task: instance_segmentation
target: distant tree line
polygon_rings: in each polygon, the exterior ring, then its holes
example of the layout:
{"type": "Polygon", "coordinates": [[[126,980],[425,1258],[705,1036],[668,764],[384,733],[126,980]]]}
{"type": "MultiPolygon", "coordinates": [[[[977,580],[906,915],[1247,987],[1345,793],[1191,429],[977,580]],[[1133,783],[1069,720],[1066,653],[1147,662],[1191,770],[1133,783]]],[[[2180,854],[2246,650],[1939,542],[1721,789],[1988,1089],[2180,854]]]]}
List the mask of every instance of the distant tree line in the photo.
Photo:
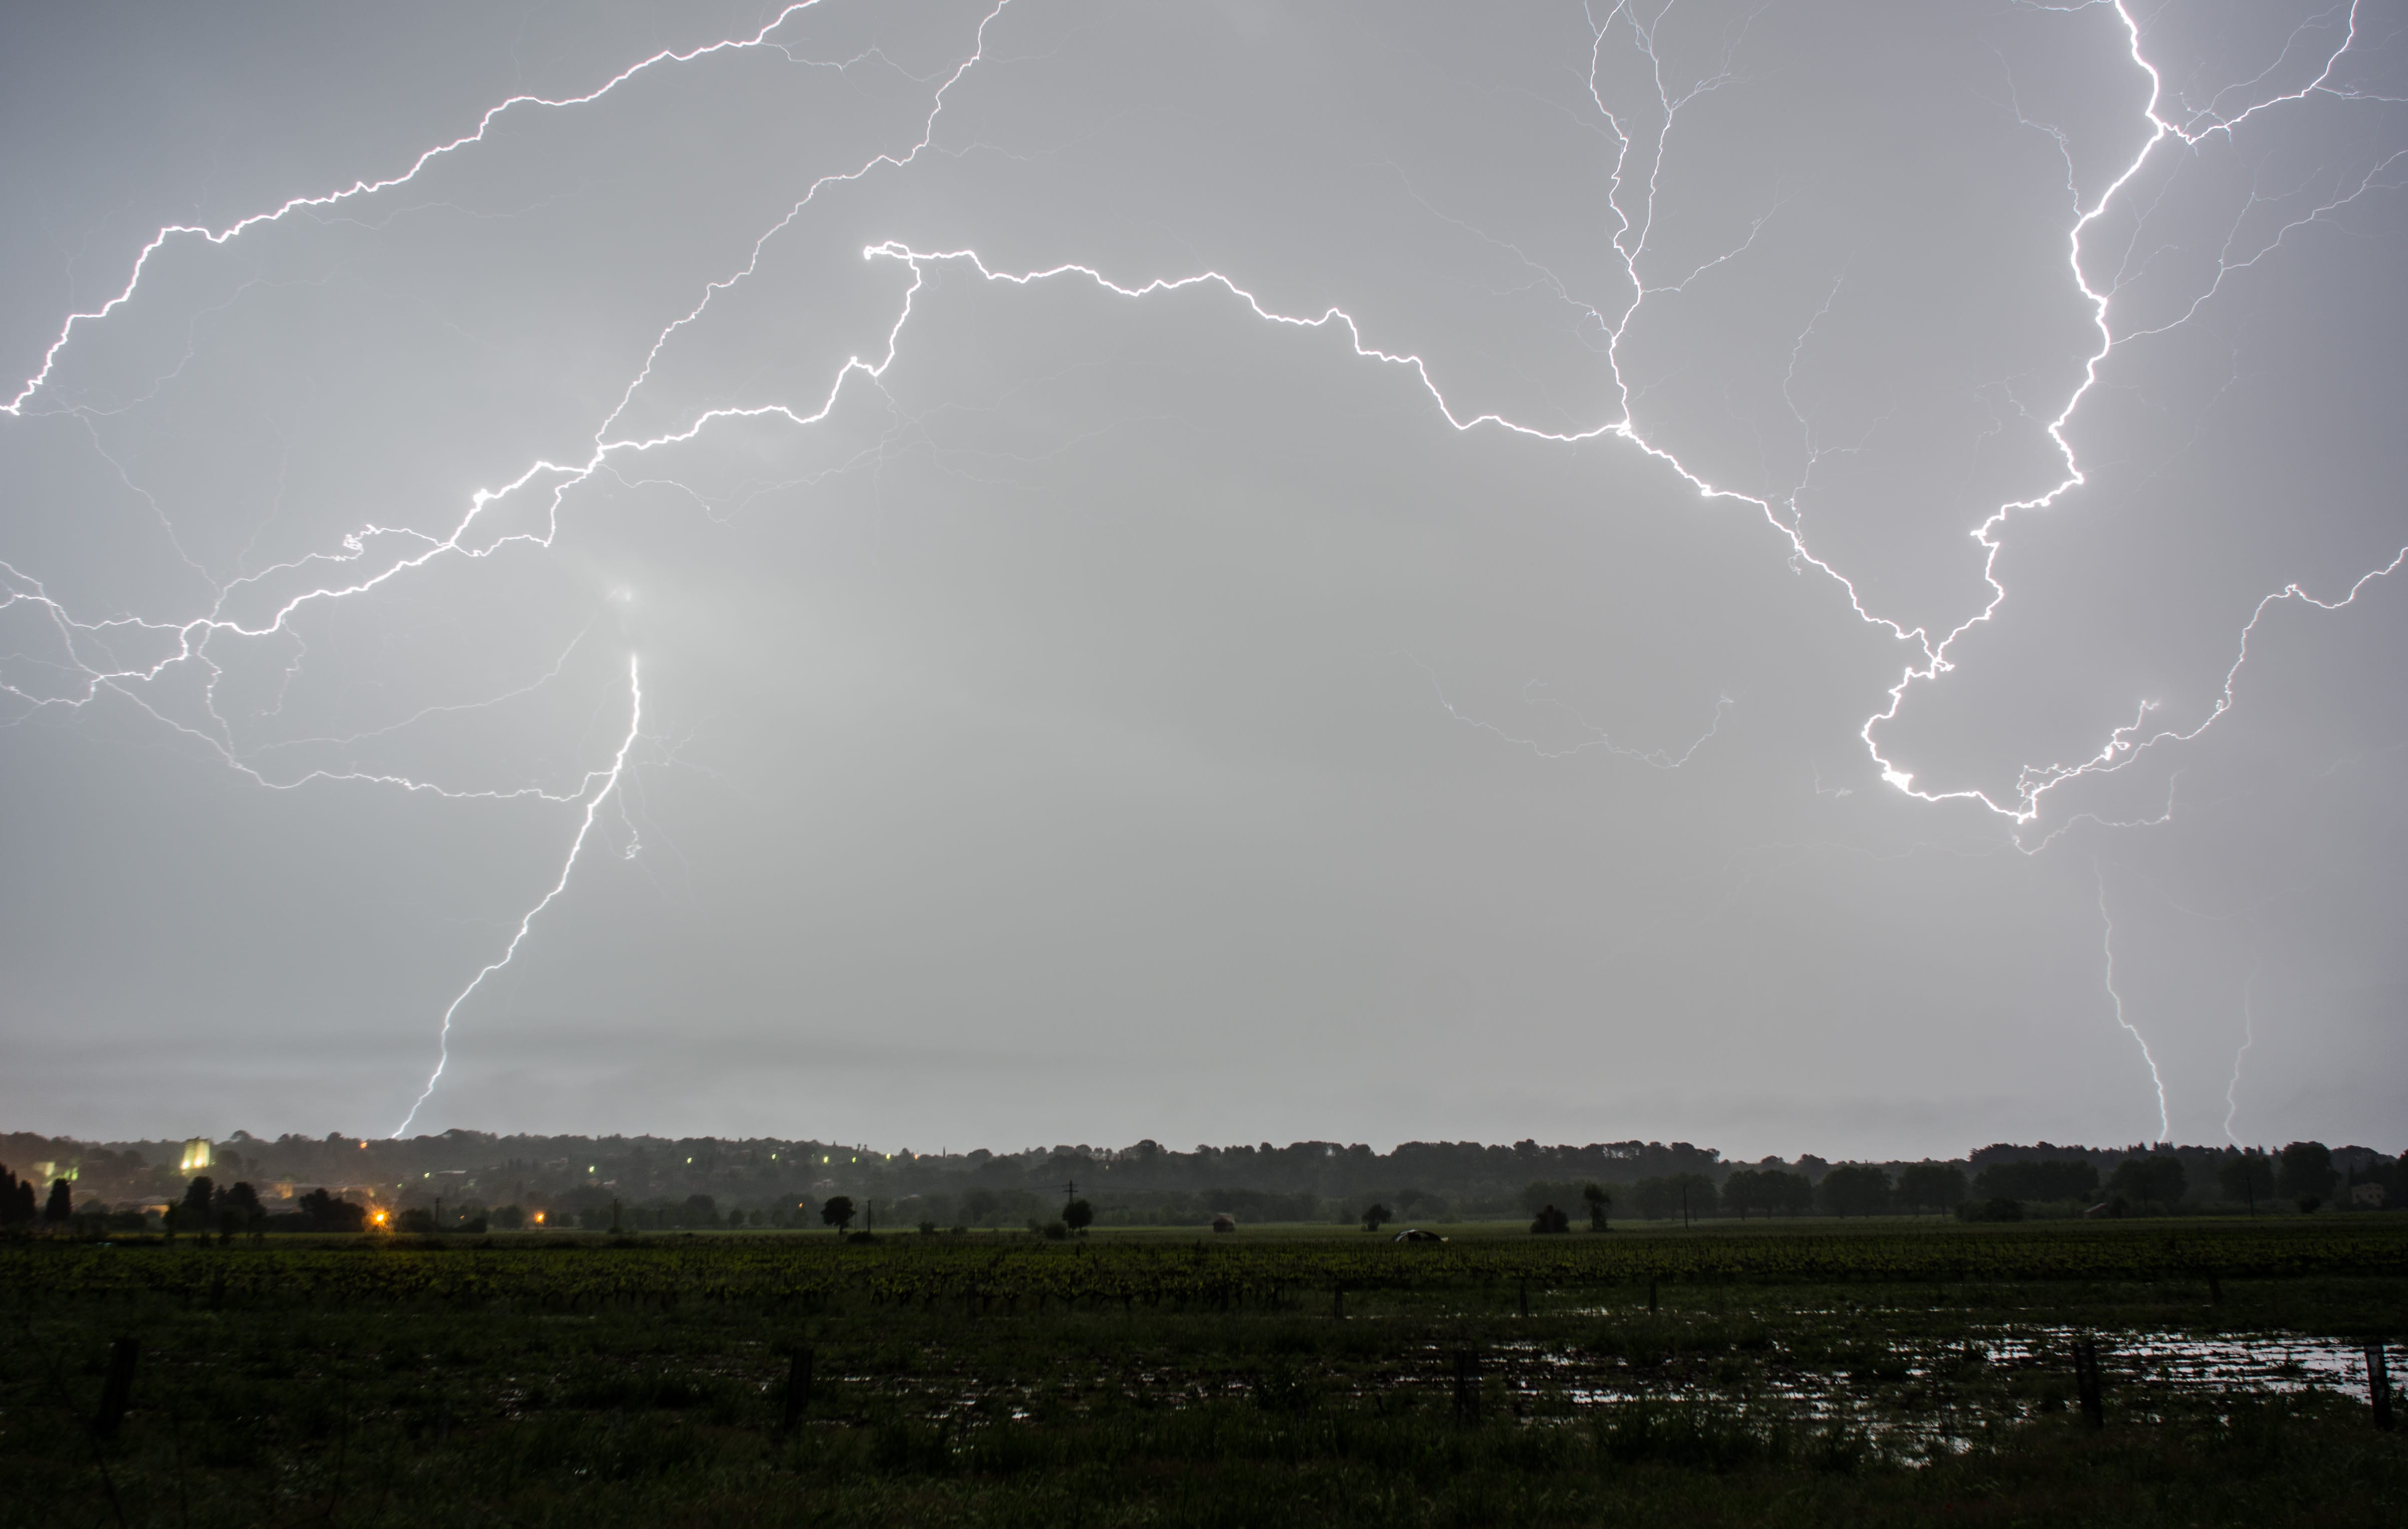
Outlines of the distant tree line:
{"type": "Polygon", "coordinates": [[[537,1225],[630,1231],[821,1227],[824,1206],[841,1195],[879,1228],[1043,1229],[1067,1221],[1066,1199],[1084,1200],[1094,1226],[1286,1222],[1382,1226],[1515,1218],[1567,1225],[1809,1216],[2165,1214],[2220,1207],[2264,1213],[2408,1207],[2401,1160],[2365,1149],[2296,1141],[2276,1153],[2232,1149],[1991,1144],[1954,1162],[1832,1164],[1813,1155],[1738,1164],[1691,1143],[1626,1142],[1567,1146],[1408,1142],[1388,1152],[1318,1141],[1174,1150],[1149,1140],[1125,1149],[1059,1147],[1013,1152],[888,1153],[814,1141],[496,1136],[456,1131],[405,1140],[245,1136],[211,1146],[209,1170],[195,1177],[173,1167],[187,1143],[83,1144],[22,1135],[0,1137],[10,1159],[75,1166],[55,1183],[9,1177],[0,1186],[0,1226],[147,1224],[181,1235],[358,1230],[375,1205],[394,1229],[451,1232],[537,1225]]]}

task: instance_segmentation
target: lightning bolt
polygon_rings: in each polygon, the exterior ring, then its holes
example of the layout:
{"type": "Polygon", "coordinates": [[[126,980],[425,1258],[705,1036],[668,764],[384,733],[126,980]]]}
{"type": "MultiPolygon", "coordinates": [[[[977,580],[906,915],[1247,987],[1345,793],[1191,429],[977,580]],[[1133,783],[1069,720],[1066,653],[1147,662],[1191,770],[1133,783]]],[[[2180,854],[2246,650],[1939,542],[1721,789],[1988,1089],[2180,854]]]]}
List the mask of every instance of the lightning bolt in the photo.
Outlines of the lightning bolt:
{"type": "Polygon", "coordinates": [[[2228,1111],[2223,1122],[2224,1132],[2236,1146],[2243,1145],[2232,1130],[2237,1112],[2237,1093],[2241,1080],[2244,1058],[2254,1045],[2254,985],[2262,969],[2263,962],[2261,955],[2253,965],[2243,987],[2243,1013],[2245,1037],[2234,1056],[2233,1070],[2227,1093],[2228,1111]]]}
{"type": "Polygon", "coordinates": [[[2104,960],[2104,983],[2116,1024],[2132,1036],[2140,1050],[2152,1079],[2161,1124],[2154,1141],[2163,1142],[2172,1136],[2165,1086],[2146,1036],[2126,1017],[2123,999],[2115,985],[2114,943],[2114,928],[2108,906],[2103,872],[2094,860],[2094,876],[2097,881],[2098,906],[2103,927],[2101,950],[2104,960]]]}
{"type": "MultiPolygon", "coordinates": [[[[709,408],[680,428],[646,436],[615,434],[666,348],[725,293],[753,276],[769,243],[794,225],[824,187],[912,164],[932,141],[949,93],[984,56],[988,31],[1010,1],[998,0],[979,22],[972,51],[936,87],[917,142],[813,181],[731,273],[706,284],[695,307],[662,329],[578,462],[535,461],[499,488],[478,490],[447,535],[370,524],[345,536],[340,551],[314,552],[220,584],[208,611],[188,621],[78,620],[33,577],[0,562],[0,610],[26,604],[47,618],[64,655],[58,686],[39,692],[10,679],[0,689],[34,709],[120,694],[168,726],[202,740],[265,786],[214,707],[213,641],[290,635],[294,615],[310,605],[358,596],[448,556],[480,559],[518,542],[552,548],[566,493],[624,459],[692,440],[719,422],[780,418],[803,430],[825,422],[850,380],[875,387],[895,360],[930,266],[955,263],[999,285],[1077,279],[1132,301],[1198,288],[1215,289],[1260,321],[1282,328],[1342,332],[1358,359],[1411,372],[1455,432],[1488,429],[1550,443],[1619,439],[1705,500],[1751,507],[1787,544],[1793,566],[1812,568],[1840,587],[1855,615],[1916,651],[1857,733],[1882,781],[1919,803],[1969,802],[2007,822],[2015,836],[2041,814],[2045,794],[2071,779],[2119,770],[2158,745],[2194,740],[2231,709],[2251,638],[2269,608],[2289,599],[2335,612],[2408,562],[2408,547],[2330,599],[2291,582],[2257,602],[2209,713],[2188,727],[2157,726],[2147,700],[2086,759],[2022,767],[2011,796],[1971,788],[1927,790],[1884,751],[1879,736],[1915,689],[1952,673],[1956,642],[1995,617],[2009,596],[1997,566],[2013,517],[2046,508],[2089,480],[2066,433],[2117,347],[2186,322],[2221,292],[2228,278],[2268,257],[2292,230],[2392,184],[2384,179],[2398,153],[2241,259],[2229,239],[2214,280],[2172,323],[2117,334],[2112,285],[2094,287],[2086,270],[2088,236],[2160,152],[2234,136],[2254,118],[2314,98],[2373,99],[2332,81],[2359,35],[2358,0],[2349,6],[2345,35],[2309,84],[2222,109],[2222,95],[2176,120],[2128,0],[2105,0],[2124,29],[2130,61],[2147,80],[2146,141],[2086,207],[2075,197],[2066,248],[2067,269],[2098,335],[2079,380],[2043,428],[2063,468],[2045,492],[2000,505],[1972,529],[1987,593],[1979,608],[1942,635],[1872,611],[1851,578],[1809,547],[1800,501],[1823,449],[1807,430],[1808,467],[1784,496],[1750,494],[1715,484],[1643,430],[1620,353],[1625,336],[1651,295],[1678,294],[1748,253],[1778,207],[1758,217],[1743,241],[1670,280],[1656,277],[1650,246],[1668,150],[1685,107],[1734,80],[1730,37],[1719,66],[1680,88],[1670,83],[1652,21],[1625,0],[1592,24],[1586,92],[1615,143],[1605,199],[1624,295],[1592,304],[1554,284],[1602,334],[1612,407],[1585,428],[1553,429],[1454,405],[1421,355],[1379,346],[1352,314],[1333,304],[1317,314],[1279,312],[1219,270],[1124,282],[1075,261],[1018,272],[994,269],[973,250],[920,250],[898,239],[867,246],[864,259],[898,261],[910,271],[881,358],[848,357],[816,404],[761,403],[709,408]],[[1656,120],[1651,132],[1609,107],[1600,79],[1608,47],[1625,39],[1651,66],[1656,120]],[[166,715],[138,690],[184,663],[206,668],[208,729],[166,715]],[[493,505],[524,490],[545,495],[544,525],[472,547],[466,539],[493,505]],[[273,577],[297,574],[317,581],[249,623],[228,613],[230,599],[273,577]],[[115,650],[146,641],[166,650],[129,664],[115,650]]],[[[730,50],[779,47],[772,35],[818,0],[799,0],[751,35],[648,56],[578,96],[512,95],[481,114],[473,131],[426,150],[397,175],[298,198],[222,227],[163,226],[139,251],[121,290],[93,308],[69,313],[36,368],[0,411],[22,418],[49,389],[61,355],[83,327],[102,322],[132,300],[156,255],[181,240],[221,245],[265,226],[407,185],[435,162],[481,144],[496,121],[513,110],[566,110],[595,102],[643,73],[730,50]]],[[[480,971],[443,1012],[443,1040],[461,1004],[514,955],[536,917],[564,891],[603,802],[616,795],[640,719],[640,687],[630,659],[630,730],[608,771],[589,773],[575,791],[458,792],[395,776],[319,771],[280,785],[350,779],[442,793],[583,803],[584,815],[557,882],[528,913],[501,958],[480,971]]],[[[2157,1086],[2162,1135],[2167,1120],[2163,1080],[2113,985],[2113,932],[2102,875],[2098,885],[2109,985],[2118,1022],[2140,1041],[2157,1086]]],[[[403,1128],[442,1077],[441,1059],[403,1128]]],[[[1811,320],[1791,352],[1792,370],[1814,329],[1811,320]]]]}
{"type": "MultiPolygon", "coordinates": [[[[456,799],[582,801],[584,812],[556,881],[524,917],[500,957],[480,970],[442,1012],[437,1066],[394,1135],[407,1131],[448,1066],[448,1039],[456,1013],[487,978],[511,962],[538,915],[563,893],[604,802],[618,793],[626,760],[641,726],[641,689],[635,658],[629,662],[630,728],[607,771],[589,772],[573,793],[531,787],[502,791],[455,791],[398,775],[318,769],[292,781],[274,782],[243,759],[213,701],[220,670],[206,650],[219,634],[255,639],[289,632],[294,614],[314,603],[361,595],[450,553],[477,560],[519,541],[552,547],[565,494],[606,467],[613,454],[643,452],[693,439],[716,420],[780,415],[798,426],[816,424],[834,408],[846,379],[859,372],[874,382],[891,364],[919,283],[915,273],[880,362],[848,358],[817,410],[807,414],[782,405],[708,410],[681,430],[641,439],[609,436],[673,336],[700,318],[713,297],[752,275],[767,244],[799,217],[824,188],[911,164],[931,141],[948,93],[983,56],[987,29],[1010,1],[996,0],[978,24],[973,50],[937,86],[918,139],[899,153],[877,152],[854,170],[820,177],[754,244],[749,261],[729,278],[708,284],[695,308],[662,330],[617,404],[595,433],[593,453],[580,464],[538,460],[501,488],[476,490],[463,517],[442,538],[409,529],[369,526],[345,536],[340,554],[314,553],[222,583],[208,614],[181,624],[127,618],[79,622],[35,579],[0,561],[0,610],[27,602],[47,616],[82,684],[64,693],[36,695],[1,680],[0,689],[36,709],[60,703],[80,707],[105,692],[122,695],[149,715],[215,750],[225,763],[263,785],[290,790],[317,780],[373,783],[456,799]],[[388,536],[414,550],[369,576],[308,589],[287,600],[262,624],[246,625],[224,615],[233,595],[279,573],[356,563],[388,536]],[[133,689],[188,661],[201,663],[211,676],[204,693],[214,733],[168,717],[133,689]],[[528,486],[549,480],[545,530],[502,536],[481,549],[466,540],[486,508],[528,486]],[[174,651],[146,666],[93,666],[85,650],[120,630],[173,635],[174,651]]],[[[132,299],[151,259],[173,239],[192,236],[218,245],[307,208],[326,207],[406,184],[437,160],[480,142],[502,114],[520,107],[567,108],[593,103],[650,68],[765,45],[781,25],[819,0],[799,0],[749,37],[653,53],[584,94],[566,97],[512,96],[484,112],[473,132],[424,151],[403,174],[320,195],[300,197],[218,230],[184,225],[164,227],[144,246],[121,291],[93,310],[69,314],[36,371],[0,410],[18,418],[45,386],[79,325],[101,321],[132,299]]],[[[126,477],[126,484],[158,509],[157,502],[126,477]]],[[[208,575],[178,547],[187,564],[208,575]]],[[[175,530],[160,516],[172,544],[175,530]]]]}
{"type": "Polygon", "coordinates": [[[1555,760],[1598,750],[1661,770],[1678,769],[1718,733],[1725,712],[1736,704],[1727,696],[1717,696],[1710,726],[1677,754],[1663,749],[1644,750],[1615,742],[1608,730],[1593,722],[1562,699],[1541,693],[1541,681],[1531,680],[1523,688],[1526,703],[1551,707],[1570,719],[1588,736],[1569,746],[1551,747],[1535,739],[1511,734],[1496,724],[1462,712],[1447,698],[1434,670],[1412,659],[1429,679],[1440,706],[1451,717],[1468,726],[1490,734],[1541,759],[1555,760]]]}
{"type": "MultiPolygon", "coordinates": [[[[2358,98],[2329,84],[2334,71],[2358,38],[2358,4],[2350,7],[2346,34],[2310,85],[2252,103],[2230,116],[2209,116],[2204,126],[2184,127],[2164,115],[2162,76],[2143,51],[2142,29],[2125,0],[2113,0],[2134,62],[2150,84],[2143,114],[2151,130],[2143,147],[2086,209],[2078,206],[2067,239],[2067,268],[2099,335],[2078,383],[2043,428],[2064,467],[2059,479],[2042,493],[2001,505],[1970,533],[1983,550],[1982,573],[1989,593],[1981,608],[1941,636],[1869,609],[1852,579],[1809,548],[1798,502],[1804,478],[1783,503],[1715,485],[1642,433],[1619,355],[1624,337],[1650,294],[1676,291],[1744,252],[1770,217],[1757,219],[1746,241],[1671,283],[1651,284],[1642,272],[1666,150],[1682,108],[1733,79],[1729,64],[1679,92],[1666,84],[1653,29],[1625,2],[1596,26],[1588,81],[1590,97],[1619,142],[1607,203],[1621,225],[1612,239],[1630,296],[1616,315],[1581,304],[1607,336],[1606,354],[1618,416],[1577,430],[1548,429],[1493,411],[1464,411],[1451,402],[1421,355],[1386,350],[1369,341],[1355,316],[1334,305],[1317,314],[1279,312],[1230,276],[1212,270],[1127,284],[1076,261],[1019,272],[995,270],[973,250],[921,250],[896,240],[870,247],[865,254],[905,261],[918,276],[925,265],[959,262],[990,282],[1025,286],[1070,278],[1123,298],[1142,299],[1201,287],[1219,289],[1264,322],[1297,329],[1341,329],[1357,358],[1411,371],[1447,424],[1460,434],[1484,427],[1536,440],[1568,444],[1618,438],[1666,468],[1701,498],[1752,507],[1788,543],[1793,565],[1812,567],[1841,586],[1858,619],[1918,648],[1922,661],[1908,665],[1858,733],[1883,781],[1917,801],[1974,803],[2019,829],[2040,817],[2045,794],[2069,780],[2120,770],[2157,745],[2193,741],[2230,709],[2251,635],[2270,607],[2293,598],[2330,612],[2350,606],[2369,584],[2408,564],[2408,546],[2333,599],[2319,598],[2295,581],[2261,598],[2242,631],[2238,652],[2207,715],[2189,727],[2148,730],[2156,702],[2142,702],[2133,722],[2113,730],[2094,754],[2076,763],[2024,766],[2014,796],[2000,800],[1975,787],[1928,792],[1915,786],[1913,775],[1883,753],[1877,733],[1898,716],[1910,691],[1954,670],[1951,650],[1967,634],[1991,622],[2009,596],[1996,571],[2006,525],[2015,514],[2047,508],[2089,480],[2066,433],[2111,354],[2124,342],[2175,327],[2204,305],[2230,272],[2264,257],[2287,232],[2377,189],[2379,174],[2408,152],[2386,159],[2354,189],[2290,224],[2248,262],[2228,262],[2182,321],[2119,337],[2111,322],[2113,292],[2095,289],[2086,272],[2086,237],[2165,144],[2195,147],[2218,134],[2229,136],[2257,114],[2317,94],[2358,98]],[[1623,186],[1640,173],[1630,161],[1643,142],[1606,103],[1598,81],[1605,43],[1620,24],[1654,67],[1660,121],[1644,170],[1645,194],[1635,211],[1623,206],[1623,186]]],[[[1813,327],[1812,320],[1792,352],[1792,369],[1813,327]]],[[[1838,291],[1836,285],[1814,317],[1824,317],[1838,291]]],[[[1813,449],[1807,472],[1826,451],[1813,449]]]]}
{"type": "MultiPolygon", "coordinates": [[[[438,1059],[424,1086],[391,1136],[397,1140],[408,1128],[439,1082],[448,1065],[448,1039],[456,1013],[488,977],[509,965],[525,940],[537,918],[565,892],[602,806],[618,789],[631,750],[641,732],[642,698],[638,660],[632,655],[628,662],[629,722],[627,730],[607,771],[601,773],[600,785],[585,797],[582,815],[559,873],[551,888],[527,910],[501,954],[477,973],[443,1011],[438,1033],[438,1059]]],[[[640,846],[632,838],[622,856],[633,860],[640,846]]]]}

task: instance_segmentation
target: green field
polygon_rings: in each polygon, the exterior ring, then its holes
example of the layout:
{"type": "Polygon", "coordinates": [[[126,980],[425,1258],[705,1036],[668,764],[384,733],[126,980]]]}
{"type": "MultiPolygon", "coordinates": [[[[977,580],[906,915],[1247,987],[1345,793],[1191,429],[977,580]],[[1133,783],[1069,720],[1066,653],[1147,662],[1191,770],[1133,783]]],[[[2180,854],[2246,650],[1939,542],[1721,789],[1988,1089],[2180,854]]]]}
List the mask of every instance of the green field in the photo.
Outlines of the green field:
{"type": "Polygon", "coordinates": [[[887,1236],[867,1245],[806,1234],[657,1236],[0,1245],[8,1333],[0,1381],[0,1522],[35,1524],[1588,1523],[1671,1512],[1702,1523],[2395,1523],[2408,1521],[2408,1446],[2373,1427],[2362,1349],[2408,1324],[2408,1217],[1986,1224],[1900,1221],[1644,1229],[1545,1237],[1466,1227],[1419,1246],[1321,1228],[1254,1228],[1232,1236],[1127,1230],[1064,1243],[1024,1235],[887,1236]],[[97,1432],[111,1339],[138,1343],[126,1412],[112,1437],[97,1432]],[[2080,1406],[2073,1353],[2086,1340],[2100,1355],[2100,1422],[2080,1406]]]}

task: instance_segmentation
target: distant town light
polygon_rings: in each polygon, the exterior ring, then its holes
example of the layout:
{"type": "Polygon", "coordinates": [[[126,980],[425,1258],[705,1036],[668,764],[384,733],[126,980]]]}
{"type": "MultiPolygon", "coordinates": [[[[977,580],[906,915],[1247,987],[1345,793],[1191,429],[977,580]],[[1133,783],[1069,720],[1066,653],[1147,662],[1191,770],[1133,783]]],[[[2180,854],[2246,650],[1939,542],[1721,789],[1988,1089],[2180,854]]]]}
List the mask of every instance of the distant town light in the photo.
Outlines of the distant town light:
{"type": "Polygon", "coordinates": [[[197,1137],[187,1140],[183,1145],[179,1172],[191,1173],[208,1168],[211,1164],[211,1144],[208,1138],[197,1137]]]}
{"type": "Polygon", "coordinates": [[[533,1213],[532,1221],[535,1224],[539,1225],[543,1224],[545,1221],[545,1212],[538,1210],[533,1213]]]}

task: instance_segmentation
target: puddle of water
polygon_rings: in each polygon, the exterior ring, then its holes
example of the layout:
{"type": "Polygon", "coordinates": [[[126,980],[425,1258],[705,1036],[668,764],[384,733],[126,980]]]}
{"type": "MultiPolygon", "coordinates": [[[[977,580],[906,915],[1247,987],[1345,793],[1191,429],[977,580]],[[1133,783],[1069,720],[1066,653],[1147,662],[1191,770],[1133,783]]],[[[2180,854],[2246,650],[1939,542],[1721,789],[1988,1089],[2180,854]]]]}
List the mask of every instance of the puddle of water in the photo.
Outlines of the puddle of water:
{"type": "MultiPolygon", "coordinates": [[[[2202,1399],[2325,1392],[2365,1405],[2370,1399],[2364,1346],[2345,1340],[2285,1334],[2192,1334],[2026,1324],[1982,1329],[1950,1341],[1909,1342],[1867,1351],[1856,1364],[1800,1359],[1777,1344],[1743,1352],[1665,1354],[1635,1364],[1620,1357],[1528,1341],[1483,1344],[1478,1356],[1483,1385],[1501,1385],[1512,1415],[1541,1423],[1636,1404],[1670,1402],[1769,1410],[1806,1425],[1850,1428],[1891,1458],[1913,1464],[1968,1450],[1990,1429],[2036,1417],[2044,1403],[2014,1379],[2046,1375],[2063,1381],[2056,1407],[2071,1402],[2073,1346],[2084,1338],[2097,1343],[2111,1408],[2146,1409],[2151,1397],[2202,1399]]],[[[1082,1374],[1061,1398],[1072,1406],[1108,1395],[1171,1410],[1205,1402],[1257,1399],[1259,1377],[1225,1371],[1198,1373],[1158,1365],[1133,1371],[1082,1374]]],[[[1368,1374],[1302,1379],[1360,1401],[1416,1393],[1441,1407],[1454,1385],[1452,1345],[1423,1345],[1368,1374]]],[[[928,1389],[929,1417],[969,1428],[1030,1418],[1035,1391],[1020,1383],[992,1387],[956,1374],[928,1389]]],[[[860,1384],[910,1391],[921,1389],[910,1377],[858,1377],[860,1384]]],[[[2394,1376],[2408,1367],[2393,1350],[2394,1376]]]]}

